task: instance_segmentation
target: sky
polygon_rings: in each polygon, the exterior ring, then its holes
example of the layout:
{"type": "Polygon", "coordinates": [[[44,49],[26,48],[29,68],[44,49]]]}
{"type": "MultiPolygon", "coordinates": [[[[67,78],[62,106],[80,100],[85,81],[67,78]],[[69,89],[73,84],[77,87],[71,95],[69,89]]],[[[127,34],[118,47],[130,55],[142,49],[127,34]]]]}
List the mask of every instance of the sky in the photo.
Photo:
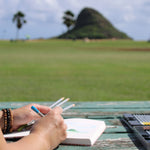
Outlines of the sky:
{"type": "Polygon", "coordinates": [[[67,29],[62,20],[63,15],[66,10],[70,10],[74,13],[76,18],[83,8],[87,7],[95,9],[108,19],[116,28],[125,33],[129,36],[135,40],[150,40],[150,0],[0,0],[0,39],[16,39],[16,24],[12,22],[13,15],[19,11],[21,11],[25,14],[25,18],[27,21],[27,23],[23,25],[19,32],[19,38],[25,38],[29,35],[31,39],[42,38],[50,38],[55,37],[67,31],[67,29]]]}

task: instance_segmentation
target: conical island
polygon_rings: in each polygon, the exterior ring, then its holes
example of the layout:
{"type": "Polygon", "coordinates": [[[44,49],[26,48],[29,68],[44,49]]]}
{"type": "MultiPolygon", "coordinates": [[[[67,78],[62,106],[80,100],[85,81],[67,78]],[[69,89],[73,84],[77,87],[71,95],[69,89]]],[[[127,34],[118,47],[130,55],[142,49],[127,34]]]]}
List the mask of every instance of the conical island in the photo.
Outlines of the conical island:
{"type": "Polygon", "coordinates": [[[97,11],[93,9],[89,8],[84,8],[80,13],[76,21],[75,25],[73,29],[59,36],[58,38],[67,39],[82,39],[86,38],[93,39],[110,39],[114,38],[119,39],[132,39],[125,34],[126,33],[121,32],[114,27],[104,16],[97,11]]]}

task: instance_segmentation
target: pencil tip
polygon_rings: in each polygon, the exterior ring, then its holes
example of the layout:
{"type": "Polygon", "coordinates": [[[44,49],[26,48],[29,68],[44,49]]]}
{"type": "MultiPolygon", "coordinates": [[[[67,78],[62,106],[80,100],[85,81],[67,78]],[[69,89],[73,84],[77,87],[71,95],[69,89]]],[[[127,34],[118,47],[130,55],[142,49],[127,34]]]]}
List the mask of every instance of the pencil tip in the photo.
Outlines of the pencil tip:
{"type": "Polygon", "coordinates": [[[65,99],[68,101],[71,99],[69,98],[65,99]]]}

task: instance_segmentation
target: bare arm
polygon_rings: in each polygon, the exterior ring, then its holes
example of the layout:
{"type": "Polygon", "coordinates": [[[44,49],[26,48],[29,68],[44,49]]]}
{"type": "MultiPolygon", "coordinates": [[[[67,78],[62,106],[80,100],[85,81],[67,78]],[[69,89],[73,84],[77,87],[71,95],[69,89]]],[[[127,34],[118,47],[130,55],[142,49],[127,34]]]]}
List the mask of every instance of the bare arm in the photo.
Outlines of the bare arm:
{"type": "Polygon", "coordinates": [[[52,110],[44,117],[38,120],[33,127],[29,136],[23,138],[16,142],[10,143],[6,143],[5,139],[3,137],[2,132],[0,132],[0,149],[7,150],[29,150],[51,150],[58,146],[66,137],[66,128],[67,128],[62,117],[61,118],[62,109],[59,107],[58,107],[53,110],[52,110]]]}

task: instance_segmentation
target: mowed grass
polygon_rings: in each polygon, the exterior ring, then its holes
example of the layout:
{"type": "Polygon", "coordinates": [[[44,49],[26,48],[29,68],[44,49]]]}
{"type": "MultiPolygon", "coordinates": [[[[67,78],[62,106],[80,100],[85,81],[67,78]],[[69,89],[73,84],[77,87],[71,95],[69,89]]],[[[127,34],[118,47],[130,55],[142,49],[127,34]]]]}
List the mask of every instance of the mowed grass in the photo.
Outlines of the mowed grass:
{"type": "Polygon", "coordinates": [[[150,100],[150,43],[146,42],[138,42],[122,40],[106,40],[86,42],[82,41],[60,40],[44,40],[38,41],[34,41],[16,42],[0,41],[0,101],[55,101],[61,97],[70,97],[72,101],[111,101],[134,100],[150,100]]]}

